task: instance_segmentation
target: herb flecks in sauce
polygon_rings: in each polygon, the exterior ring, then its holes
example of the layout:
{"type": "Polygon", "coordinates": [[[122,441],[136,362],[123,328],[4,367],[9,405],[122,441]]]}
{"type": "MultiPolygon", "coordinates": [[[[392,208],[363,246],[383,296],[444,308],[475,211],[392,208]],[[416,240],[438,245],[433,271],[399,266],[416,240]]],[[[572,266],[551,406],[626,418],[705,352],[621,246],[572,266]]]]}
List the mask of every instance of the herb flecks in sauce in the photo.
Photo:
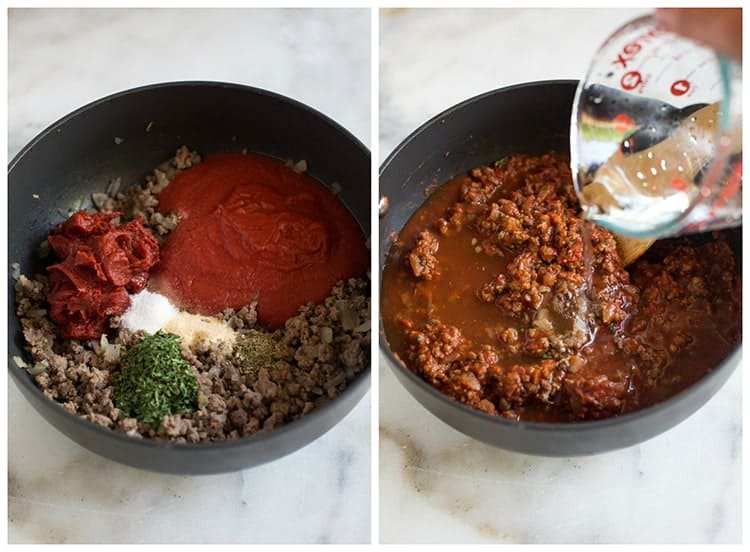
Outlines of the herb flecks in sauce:
{"type": "Polygon", "coordinates": [[[176,335],[159,331],[155,334],[147,337],[126,352],[122,360],[120,370],[114,374],[113,379],[115,402],[118,408],[128,415],[157,428],[164,417],[179,412],[190,412],[196,409],[198,397],[198,386],[196,378],[189,364],[181,356],[179,339],[176,335]]]}

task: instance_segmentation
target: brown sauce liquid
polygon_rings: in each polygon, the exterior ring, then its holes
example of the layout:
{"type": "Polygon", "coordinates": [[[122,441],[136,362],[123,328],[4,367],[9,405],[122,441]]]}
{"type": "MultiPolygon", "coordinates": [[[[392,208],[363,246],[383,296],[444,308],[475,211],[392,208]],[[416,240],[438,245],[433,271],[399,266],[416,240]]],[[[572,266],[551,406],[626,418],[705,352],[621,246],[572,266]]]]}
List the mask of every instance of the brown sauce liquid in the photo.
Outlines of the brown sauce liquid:
{"type": "MultiPolygon", "coordinates": [[[[398,321],[401,317],[407,317],[418,324],[424,324],[434,317],[447,324],[461,328],[463,335],[476,345],[496,343],[498,331],[518,325],[518,321],[509,316],[505,316],[492,304],[479,301],[475,291],[492,278],[493,274],[504,272],[510,258],[499,256],[488,256],[477,252],[479,236],[468,223],[449,239],[441,240],[437,256],[440,262],[441,277],[429,281],[417,280],[405,266],[405,257],[413,246],[418,234],[432,225],[457,198],[459,189],[468,177],[457,177],[438,189],[407,223],[392,246],[383,273],[383,289],[389,291],[382,294],[381,303],[384,328],[392,349],[402,360],[406,358],[407,340],[398,321]]],[[[519,355],[518,361],[528,360],[519,355]]]]}

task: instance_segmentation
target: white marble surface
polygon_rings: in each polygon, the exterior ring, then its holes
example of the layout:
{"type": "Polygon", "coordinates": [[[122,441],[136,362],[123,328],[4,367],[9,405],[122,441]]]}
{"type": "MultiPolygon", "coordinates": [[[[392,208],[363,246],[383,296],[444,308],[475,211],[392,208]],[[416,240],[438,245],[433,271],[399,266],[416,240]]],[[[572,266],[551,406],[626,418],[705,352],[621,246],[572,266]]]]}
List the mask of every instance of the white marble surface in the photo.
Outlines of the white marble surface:
{"type": "MultiPolygon", "coordinates": [[[[466,437],[432,416],[409,395],[381,360],[380,377],[380,542],[461,543],[630,543],[634,542],[671,543],[741,542],[741,376],[740,369],[708,404],[684,423],[640,446],[593,457],[562,459],[534,457],[502,451],[466,437]]],[[[448,107],[484,91],[519,82],[558,78],[580,78],[594,49],[609,32],[639,11],[543,10],[451,11],[388,10],[380,16],[380,154],[381,160],[418,125],[448,107]]]]}
{"type": "MultiPolygon", "coordinates": [[[[232,474],[207,477],[166,476],[132,469],[100,458],[63,437],[28,406],[14,384],[9,384],[9,539],[11,543],[154,542],[190,543],[319,542],[370,542],[370,406],[369,393],[346,418],[322,438],[290,456],[264,466],[232,474]]],[[[41,130],[70,111],[104,95],[152,82],[193,79],[234,81],[269,89],[305,102],[333,118],[367,144],[370,137],[370,15],[368,10],[11,10],[9,18],[9,157],[41,130]]]]}

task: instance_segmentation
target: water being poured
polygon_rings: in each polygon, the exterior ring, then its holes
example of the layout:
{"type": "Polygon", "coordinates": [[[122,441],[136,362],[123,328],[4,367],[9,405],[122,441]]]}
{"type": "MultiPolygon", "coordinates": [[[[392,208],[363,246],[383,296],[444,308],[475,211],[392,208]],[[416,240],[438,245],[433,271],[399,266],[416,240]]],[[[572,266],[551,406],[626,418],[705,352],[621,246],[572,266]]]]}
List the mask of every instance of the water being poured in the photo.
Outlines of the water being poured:
{"type": "Polygon", "coordinates": [[[584,282],[574,299],[573,312],[573,335],[580,348],[584,347],[592,342],[596,336],[594,328],[594,305],[596,301],[594,286],[594,249],[591,239],[591,229],[594,223],[581,218],[578,224],[583,250],[584,282]]]}
{"type": "Polygon", "coordinates": [[[580,229],[582,238],[583,250],[583,258],[584,262],[586,283],[585,284],[585,295],[591,300],[593,300],[593,291],[594,257],[593,246],[591,236],[592,222],[581,219],[580,224],[580,229]]]}
{"type": "Polygon", "coordinates": [[[591,234],[592,222],[581,219],[579,225],[581,235],[583,252],[584,274],[585,281],[583,287],[579,292],[576,298],[576,312],[574,322],[574,326],[576,330],[585,333],[585,344],[592,342],[595,336],[592,328],[593,324],[594,312],[593,306],[595,301],[594,282],[594,254],[591,234]]]}

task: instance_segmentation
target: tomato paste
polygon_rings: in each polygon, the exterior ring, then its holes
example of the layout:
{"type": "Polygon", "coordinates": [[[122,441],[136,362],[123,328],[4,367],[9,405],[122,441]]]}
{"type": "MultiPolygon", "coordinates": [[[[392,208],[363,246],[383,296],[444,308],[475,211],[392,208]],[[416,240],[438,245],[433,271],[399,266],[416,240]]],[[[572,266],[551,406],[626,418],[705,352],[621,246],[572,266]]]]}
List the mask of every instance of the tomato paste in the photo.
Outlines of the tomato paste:
{"type": "Polygon", "coordinates": [[[111,222],[121,213],[91,214],[79,210],[48,236],[49,245],[61,262],[48,267],[50,318],[59,325],[62,337],[69,339],[97,339],[108,330],[108,317],[125,313],[130,303],[128,292],[136,293],[144,288],[148,280],[150,268],[156,264],[159,258],[159,246],[157,240],[136,220],[118,226],[111,222]]]}
{"type": "Polygon", "coordinates": [[[277,160],[257,154],[221,153],[210,157],[200,164],[179,174],[159,196],[159,210],[163,213],[178,211],[181,222],[163,243],[160,263],[155,267],[150,287],[166,295],[178,306],[195,313],[213,315],[227,308],[240,308],[257,299],[258,320],[267,327],[279,328],[306,302],[322,302],[338,280],[364,275],[368,264],[368,256],[361,231],[357,223],[341,202],[318,182],[304,174],[297,173],[277,160]]]}

